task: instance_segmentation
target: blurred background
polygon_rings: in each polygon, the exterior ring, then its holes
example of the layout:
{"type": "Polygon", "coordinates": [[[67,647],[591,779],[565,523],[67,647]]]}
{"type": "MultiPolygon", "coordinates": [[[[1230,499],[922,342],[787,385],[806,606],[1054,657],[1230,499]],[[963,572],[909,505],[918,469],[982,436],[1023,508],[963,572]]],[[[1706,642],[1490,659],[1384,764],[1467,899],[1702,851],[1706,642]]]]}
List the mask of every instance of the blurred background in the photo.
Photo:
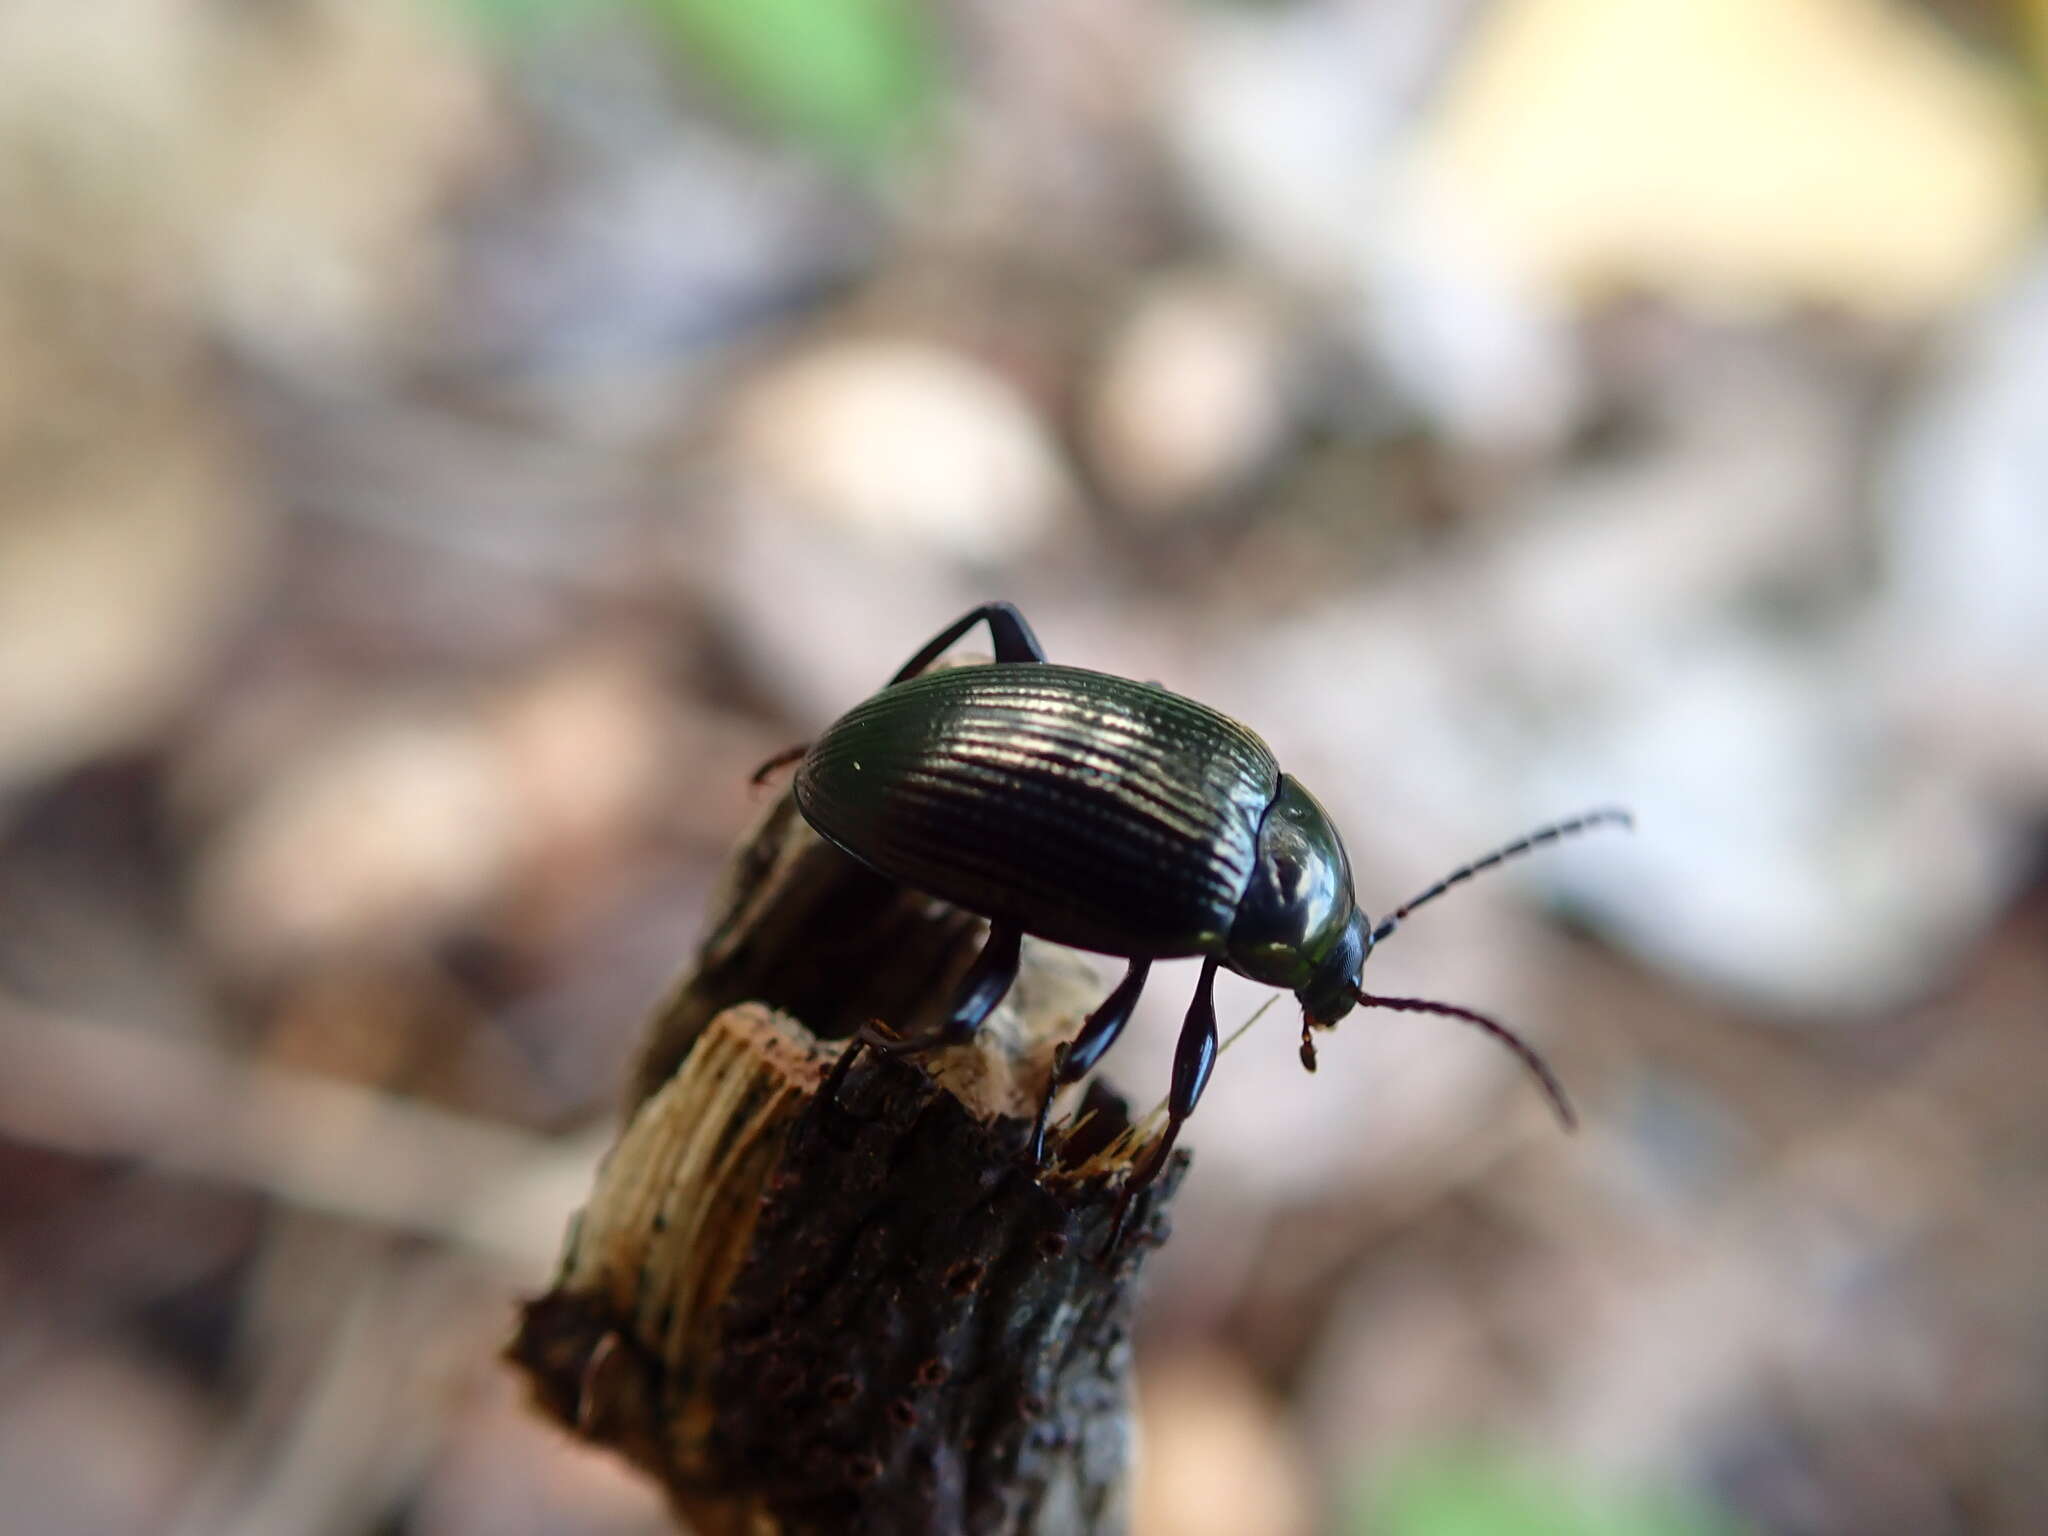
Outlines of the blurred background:
{"type": "MultiPolygon", "coordinates": [[[[1354,1014],[1305,1077],[1284,1007],[1229,1050],[1189,1135],[1198,1156],[1144,1302],[1142,1536],[2041,1532],[2048,1521],[2048,254],[2039,158],[2048,10],[2018,0],[101,0],[0,4],[0,1517],[8,1533],[640,1533],[667,1529],[647,1490],[528,1416],[496,1354],[516,1296],[538,1289],[603,1146],[640,1021],[687,955],[720,858],[760,803],[747,771],[867,694],[940,625],[987,596],[1017,600],[1056,659],[1159,680],[1251,721],[1346,828],[1364,905],[1380,911],[1497,841],[1590,804],[1627,803],[1640,825],[1529,859],[1431,908],[1374,958],[1367,985],[1492,1009],[1544,1044],[1586,1121],[1564,1137],[1507,1054],[1440,1019],[1354,1014]]],[[[1189,976],[1170,972],[1107,1070],[1144,1105],[1159,1097],[1189,976]]],[[[1226,1032],[1264,994],[1224,992],[1226,1032]]]]}

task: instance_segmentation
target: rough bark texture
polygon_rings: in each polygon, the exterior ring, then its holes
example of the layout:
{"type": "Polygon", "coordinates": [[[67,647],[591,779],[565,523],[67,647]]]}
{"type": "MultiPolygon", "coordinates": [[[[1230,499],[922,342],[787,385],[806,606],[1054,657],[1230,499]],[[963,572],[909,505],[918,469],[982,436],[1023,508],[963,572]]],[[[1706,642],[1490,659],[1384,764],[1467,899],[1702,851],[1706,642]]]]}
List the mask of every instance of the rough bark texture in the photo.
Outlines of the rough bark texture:
{"type": "Polygon", "coordinates": [[[1093,1088],[1055,1167],[1035,1177],[1021,1156],[1052,1053],[1104,991],[1094,971],[1069,953],[1028,943],[1020,983],[974,1044],[916,1062],[862,1055],[833,1103],[817,1096],[843,1036],[870,1016],[913,1030],[935,1018],[982,937],[978,921],[883,883],[813,837],[784,798],[738,851],[695,968],[657,1014],[629,1091],[629,1119],[570,1232],[555,1287],[526,1308],[510,1352],[545,1410],[587,1439],[616,1448],[663,1483],[680,1518],[703,1533],[893,1532],[1102,1533],[1124,1528],[1130,1432],[1128,1328],[1135,1272],[1157,1241],[1180,1161],[1136,1205],[1122,1245],[1105,1256],[1120,1177],[1137,1147],[1120,1100],[1093,1088]]]}

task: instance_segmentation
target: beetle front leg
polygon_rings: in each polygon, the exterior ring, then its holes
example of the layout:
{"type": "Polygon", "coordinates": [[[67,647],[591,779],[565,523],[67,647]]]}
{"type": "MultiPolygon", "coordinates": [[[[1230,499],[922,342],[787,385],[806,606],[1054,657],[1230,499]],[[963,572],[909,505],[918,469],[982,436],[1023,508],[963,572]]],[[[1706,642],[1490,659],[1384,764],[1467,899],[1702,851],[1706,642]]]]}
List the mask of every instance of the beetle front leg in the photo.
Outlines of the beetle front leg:
{"type": "Polygon", "coordinates": [[[904,681],[921,673],[943,652],[977,623],[987,621],[994,643],[995,659],[998,663],[1044,663],[1048,657],[1028,624],[1015,606],[1007,602],[992,602],[978,606],[944,629],[915,654],[891,679],[892,684],[904,681]]]}
{"type": "Polygon", "coordinates": [[[1219,1049],[1213,991],[1218,962],[1213,956],[1205,963],[1175,1051],[1172,1083],[1168,1103],[1168,1125],[1146,1158],[1128,1179],[1121,1194],[1105,1254],[1114,1250],[1120,1240],[1131,1203],[1163,1170],[1182,1126],[1192,1112],[1210,1078],[1219,1049]]]}
{"type": "Polygon", "coordinates": [[[1078,1080],[1095,1066],[1120,1035],[1132,1015],[1147,978],[1151,961],[1135,958],[1115,990],[1086,1020],[1073,1041],[1060,1048],[1035,1121],[1029,1155],[1033,1168],[1043,1166],[1045,1137],[1054,1098],[1063,1087],[1078,1080]]]}

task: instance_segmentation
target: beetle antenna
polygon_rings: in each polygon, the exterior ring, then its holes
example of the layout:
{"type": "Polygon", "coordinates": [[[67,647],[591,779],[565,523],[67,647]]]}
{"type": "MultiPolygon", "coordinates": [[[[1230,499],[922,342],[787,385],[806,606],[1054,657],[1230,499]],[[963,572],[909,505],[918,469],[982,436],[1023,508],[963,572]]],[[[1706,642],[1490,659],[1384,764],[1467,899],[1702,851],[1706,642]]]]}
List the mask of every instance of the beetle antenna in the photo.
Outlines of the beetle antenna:
{"type": "Polygon", "coordinates": [[[1517,1033],[1488,1016],[1458,1006],[1422,999],[1374,995],[1352,988],[1353,995],[1361,1006],[1388,1009],[1394,1011],[1429,1013],[1459,1019],[1479,1027],[1513,1051],[1538,1081],[1566,1130],[1577,1129],[1577,1116],[1561,1084],[1541,1054],[1517,1033]]]}
{"type": "Polygon", "coordinates": [[[1633,829],[1633,817],[1628,811],[1617,808],[1601,808],[1564,820],[1546,825],[1461,867],[1402,905],[1382,920],[1369,936],[1368,950],[1390,935],[1408,915],[1473,876],[1542,845],[1603,825],[1611,824],[1633,829]]]}

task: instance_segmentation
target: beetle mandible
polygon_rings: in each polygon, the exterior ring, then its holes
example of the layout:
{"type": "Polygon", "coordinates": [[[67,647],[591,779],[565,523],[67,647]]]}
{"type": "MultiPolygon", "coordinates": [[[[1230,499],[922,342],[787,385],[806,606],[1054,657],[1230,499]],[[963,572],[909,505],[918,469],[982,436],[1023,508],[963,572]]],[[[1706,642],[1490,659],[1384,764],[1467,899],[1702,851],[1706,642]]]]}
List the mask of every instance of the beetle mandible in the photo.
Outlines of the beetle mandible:
{"type": "Polygon", "coordinates": [[[1362,992],[1362,964],[1408,914],[1465,880],[1535,846],[1602,824],[1631,825],[1627,812],[1604,808],[1547,825],[1455,870],[1375,924],[1356,903],[1347,851],[1323,809],[1253,731],[1215,710],[1153,684],[1051,663],[1021,613],[1006,601],[977,606],[931,638],[882,690],[841,717],[814,743],[777,755],[755,778],[795,760],[794,799],[804,818],[829,842],[889,879],[988,918],[989,935],[936,1030],[900,1037],[866,1027],[841,1057],[842,1072],[861,1045],[891,1053],[967,1043],[1017,978],[1022,934],[1128,960],[1126,975],[1057,1055],[1029,1144],[1032,1163],[1041,1166],[1052,1099],[1101,1060],[1130,1019],[1153,961],[1194,956],[1205,960],[1175,1052],[1166,1128],[1124,1186],[1123,1205],[1158,1175],[1209,1080],[1218,1048],[1213,989],[1218,967],[1294,993],[1302,1009],[1301,1059],[1315,1070],[1311,1028],[1332,1026],[1357,1006],[1444,1015],[1475,1025],[1510,1047],[1536,1077],[1565,1125],[1575,1123],[1568,1099],[1542,1057],[1513,1031],[1485,1015],[1446,1003],[1362,992]],[[986,622],[994,640],[995,664],[929,671],[932,661],[976,624],[986,622]]]}

